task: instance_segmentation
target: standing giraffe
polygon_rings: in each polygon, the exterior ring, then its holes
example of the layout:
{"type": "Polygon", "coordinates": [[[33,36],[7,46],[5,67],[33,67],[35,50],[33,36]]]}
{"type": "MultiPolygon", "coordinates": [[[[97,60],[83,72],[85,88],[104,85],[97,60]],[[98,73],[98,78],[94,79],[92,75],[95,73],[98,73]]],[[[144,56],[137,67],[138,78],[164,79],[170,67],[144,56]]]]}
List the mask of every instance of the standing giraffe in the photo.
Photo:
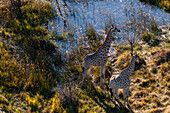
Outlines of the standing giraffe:
{"type": "Polygon", "coordinates": [[[88,54],[84,59],[84,69],[82,81],[81,87],[83,85],[84,79],[85,76],[88,71],[88,76],[90,76],[90,72],[91,66],[100,66],[100,88],[102,85],[102,72],[104,76],[104,81],[106,84],[104,70],[106,62],[107,62],[109,50],[113,39],[116,39],[114,38],[112,33],[119,32],[121,31],[115,27],[111,26],[111,27],[108,32],[105,40],[102,46],[101,46],[92,54],[88,54]]]}
{"type": "Polygon", "coordinates": [[[132,57],[129,67],[128,67],[122,71],[119,75],[112,75],[112,77],[110,79],[110,88],[112,89],[114,98],[115,100],[115,94],[116,92],[116,96],[119,103],[120,105],[120,102],[118,96],[118,91],[119,89],[123,89],[123,90],[124,96],[123,94],[124,102],[124,108],[126,104],[125,105],[126,98],[127,96],[127,105],[129,105],[128,102],[128,95],[130,84],[131,83],[130,78],[129,78],[134,71],[135,66],[135,62],[136,60],[140,60],[139,56],[138,55],[138,54],[133,55],[133,42],[130,42],[131,46],[131,55],[132,57]]]}

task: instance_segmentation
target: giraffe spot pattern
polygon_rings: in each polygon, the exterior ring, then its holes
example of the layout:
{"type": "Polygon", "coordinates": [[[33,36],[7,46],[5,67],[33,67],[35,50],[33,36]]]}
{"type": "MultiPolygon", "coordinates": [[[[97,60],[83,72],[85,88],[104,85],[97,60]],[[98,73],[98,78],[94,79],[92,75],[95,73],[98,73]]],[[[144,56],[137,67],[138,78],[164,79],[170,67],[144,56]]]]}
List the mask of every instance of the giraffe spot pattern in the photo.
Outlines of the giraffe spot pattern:
{"type": "MultiPolygon", "coordinates": [[[[117,32],[117,31],[113,29],[118,29],[116,28],[112,26],[111,26],[110,30],[108,32],[104,42],[103,45],[98,48],[95,53],[87,55],[84,59],[84,68],[87,69],[88,69],[92,66],[90,65],[97,66],[103,66],[101,67],[105,66],[106,63],[108,59],[108,54],[112,41],[114,37],[112,36],[112,32],[117,32]]],[[[86,71],[84,71],[83,74],[83,78],[82,82],[84,81],[84,77],[86,73],[86,71]]]]}

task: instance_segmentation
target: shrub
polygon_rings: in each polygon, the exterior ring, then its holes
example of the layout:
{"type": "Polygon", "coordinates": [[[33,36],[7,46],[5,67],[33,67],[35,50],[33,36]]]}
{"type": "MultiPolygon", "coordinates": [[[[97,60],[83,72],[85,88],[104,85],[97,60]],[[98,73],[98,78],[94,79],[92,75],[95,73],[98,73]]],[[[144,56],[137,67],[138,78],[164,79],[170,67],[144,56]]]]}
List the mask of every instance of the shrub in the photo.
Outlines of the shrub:
{"type": "Polygon", "coordinates": [[[165,112],[164,112],[164,108],[158,107],[155,108],[150,110],[147,110],[148,113],[161,113],[162,112],[167,113],[165,112]]]}
{"type": "Polygon", "coordinates": [[[119,56],[117,62],[116,63],[116,67],[117,67],[122,70],[123,69],[125,69],[130,63],[131,56],[129,52],[124,52],[123,54],[119,56]]]}
{"type": "Polygon", "coordinates": [[[4,20],[3,26],[2,33],[4,44],[3,50],[6,54],[3,53],[0,60],[1,70],[0,76],[1,84],[5,86],[6,90],[10,90],[15,91],[16,89],[19,91],[24,89],[27,91],[38,91],[45,94],[49,93],[51,86],[55,85],[57,80],[59,80],[59,76],[56,76],[57,71],[55,70],[54,66],[56,67],[62,64],[61,53],[57,51],[57,49],[52,42],[48,41],[50,37],[46,36],[49,31],[40,25],[45,24],[47,21],[55,16],[55,12],[53,7],[47,2],[43,2],[37,1],[33,1],[29,2],[24,2],[21,7],[21,12],[19,18],[14,15],[19,12],[13,10],[11,5],[7,6],[0,11],[4,20]],[[9,39],[14,47],[15,48],[9,48],[10,44],[6,43],[9,39]],[[39,35],[43,35],[40,38],[39,35]],[[53,55],[54,52],[57,55],[53,55]],[[8,39],[6,37],[9,35],[8,39]]]}
{"type": "Polygon", "coordinates": [[[152,32],[156,34],[160,32],[157,31],[159,31],[156,21],[153,19],[151,22],[151,28],[152,32]]]}
{"type": "Polygon", "coordinates": [[[130,50],[130,46],[125,45],[123,46],[117,46],[116,49],[116,55],[118,56],[122,54],[124,52],[130,50]]]}
{"type": "Polygon", "coordinates": [[[146,98],[145,96],[143,100],[148,103],[149,101],[150,103],[150,99],[151,100],[149,96],[146,96],[146,98]]]}
{"type": "Polygon", "coordinates": [[[162,8],[164,8],[162,9],[170,13],[170,2],[167,0],[161,0],[161,2],[159,2],[159,7],[162,8]]]}
{"type": "Polygon", "coordinates": [[[138,102],[140,101],[136,102],[137,101],[133,102],[132,106],[134,107],[132,108],[139,109],[140,109],[146,106],[148,104],[144,101],[142,101],[138,102]]]}
{"type": "Polygon", "coordinates": [[[157,73],[157,67],[152,67],[151,72],[155,74],[157,73]]]}
{"type": "Polygon", "coordinates": [[[156,34],[151,33],[147,31],[143,34],[142,33],[141,39],[145,42],[151,46],[155,46],[159,45],[160,41],[155,35],[156,34]]]}
{"type": "Polygon", "coordinates": [[[160,63],[169,62],[170,60],[170,56],[169,58],[170,54],[170,51],[164,50],[158,52],[157,53],[156,60],[157,58],[156,63],[158,65],[162,64],[160,63]]]}
{"type": "Polygon", "coordinates": [[[153,5],[159,7],[168,12],[170,12],[170,4],[168,0],[139,0],[142,2],[148,3],[149,5],[153,5]]]}
{"type": "Polygon", "coordinates": [[[148,3],[151,5],[155,5],[158,6],[160,0],[140,0],[140,1],[148,3]]]}
{"type": "Polygon", "coordinates": [[[0,103],[7,104],[8,106],[9,102],[3,95],[2,95],[0,95],[0,103]]]}
{"type": "Polygon", "coordinates": [[[169,96],[166,95],[162,97],[161,101],[164,102],[168,101],[169,100],[169,96]]]}
{"type": "Polygon", "coordinates": [[[54,97],[50,99],[48,103],[49,105],[48,106],[52,109],[48,110],[52,113],[57,112],[62,113],[64,110],[61,103],[60,98],[60,96],[57,92],[54,97]]]}
{"type": "Polygon", "coordinates": [[[141,81],[141,79],[137,78],[133,81],[136,83],[140,83],[141,81]]]}
{"type": "Polygon", "coordinates": [[[78,103],[79,105],[78,100],[75,95],[76,92],[75,89],[70,88],[72,87],[68,87],[66,88],[62,88],[62,90],[60,91],[60,95],[59,99],[60,97],[60,102],[64,109],[66,109],[66,112],[73,112],[71,113],[75,112],[78,112],[78,103]]]}
{"type": "MultiPolygon", "coordinates": [[[[23,82],[25,82],[25,77],[24,75],[25,69],[21,68],[19,63],[15,61],[15,57],[14,59],[10,54],[9,55],[4,47],[2,47],[3,45],[0,48],[1,55],[0,64],[0,80],[1,85],[4,85],[7,90],[10,90],[12,88],[14,91],[16,87],[17,91],[18,90],[22,89],[23,82]]],[[[1,42],[0,44],[2,44],[1,42]]]]}
{"type": "Polygon", "coordinates": [[[169,67],[168,63],[165,63],[161,65],[160,69],[159,73],[160,72],[163,77],[166,76],[166,75],[168,71],[169,69],[170,71],[170,65],[169,67]]]}
{"type": "Polygon", "coordinates": [[[96,51],[96,50],[101,44],[101,39],[103,39],[103,37],[98,34],[97,33],[94,28],[95,27],[91,26],[90,27],[86,29],[86,34],[88,38],[88,42],[91,47],[92,50],[95,51],[96,51]]]}
{"type": "Polygon", "coordinates": [[[157,106],[161,106],[162,105],[160,101],[157,97],[153,97],[155,98],[152,98],[152,102],[156,103],[157,106]]]}
{"type": "Polygon", "coordinates": [[[56,16],[55,13],[55,11],[51,5],[47,2],[42,2],[38,1],[30,2],[32,3],[21,1],[25,3],[25,4],[21,6],[20,12],[17,12],[15,8],[13,11],[13,7],[10,5],[9,7],[3,8],[2,9],[0,13],[0,14],[4,15],[1,17],[5,20],[6,20],[3,25],[5,25],[2,27],[9,28],[10,28],[12,32],[16,33],[14,34],[25,35],[31,35],[29,36],[38,35],[46,35],[48,31],[42,27],[39,27],[44,23],[46,23],[50,19],[56,16]],[[19,17],[14,15],[19,15],[17,14],[21,15],[19,17]],[[10,11],[7,11],[8,10],[10,11]]]}
{"type": "Polygon", "coordinates": [[[137,91],[134,93],[134,97],[140,98],[141,97],[145,97],[149,95],[150,94],[146,91],[137,91]]]}
{"type": "Polygon", "coordinates": [[[140,56],[140,61],[135,62],[135,71],[141,69],[141,68],[146,66],[146,63],[143,57],[140,56]]]}
{"type": "Polygon", "coordinates": [[[166,82],[170,82],[170,74],[167,74],[167,76],[165,76],[165,80],[166,82]]]}
{"type": "Polygon", "coordinates": [[[149,84],[148,81],[142,81],[139,85],[139,86],[144,87],[148,87],[149,84]]]}
{"type": "MultiPolygon", "coordinates": [[[[122,70],[123,69],[124,69],[130,65],[131,57],[130,53],[127,51],[126,50],[123,54],[119,55],[116,63],[116,67],[117,67],[122,70]]],[[[146,65],[146,63],[144,59],[143,58],[139,58],[142,60],[135,62],[135,71],[141,68],[142,67],[144,66],[142,65],[146,65]]]]}
{"type": "Polygon", "coordinates": [[[153,86],[151,85],[156,83],[156,82],[155,78],[150,78],[148,79],[143,81],[138,85],[142,87],[146,87],[153,86]]]}

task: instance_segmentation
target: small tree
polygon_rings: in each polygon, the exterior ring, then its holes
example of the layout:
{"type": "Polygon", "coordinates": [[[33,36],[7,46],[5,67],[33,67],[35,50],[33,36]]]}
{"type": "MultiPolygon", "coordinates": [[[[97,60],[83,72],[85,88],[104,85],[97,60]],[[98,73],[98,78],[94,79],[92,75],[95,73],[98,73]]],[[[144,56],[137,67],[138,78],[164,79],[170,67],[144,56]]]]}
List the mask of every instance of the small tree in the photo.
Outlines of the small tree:
{"type": "Polygon", "coordinates": [[[13,7],[17,7],[20,8],[21,6],[21,0],[10,0],[13,7]]]}
{"type": "Polygon", "coordinates": [[[10,0],[11,2],[12,7],[14,12],[15,13],[17,18],[20,19],[20,18],[22,14],[21,13],[21,0],[10,0]]]}

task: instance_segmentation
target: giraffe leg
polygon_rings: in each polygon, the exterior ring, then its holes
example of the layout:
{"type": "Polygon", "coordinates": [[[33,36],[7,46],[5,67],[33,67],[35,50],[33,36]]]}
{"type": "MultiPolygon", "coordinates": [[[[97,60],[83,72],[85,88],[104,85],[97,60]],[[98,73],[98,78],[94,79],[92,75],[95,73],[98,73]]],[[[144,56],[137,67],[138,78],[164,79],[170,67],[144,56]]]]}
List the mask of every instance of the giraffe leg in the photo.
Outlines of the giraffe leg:
{"type": "Polygon", "coordinates": [[[114,89],[113,92],[115,104],[116,104],[116,98],[117,100],[116,91],[118,90],[114,89]]]}
{"type": "Polygon", "coordinates": [[[105,74],[105,66],[103,66],[103,71],[102,71],[104,78],[104,82],[106,85],[105,74]]]}
{"type": "Polygon", "coordinates": [[[83,74],[82,83],[81,84],[81,88],[83,86],[84,78],[86,74],[90,68],[90,66],[88,67],[83,67],[85,68],[83,74]]]}
{"type": "Polygon", "coordinates": [[[112,91],[113,91],[113,95],[114,101],[115,106],[119,106],[116,104],[116,99],[115,92],[116,92],[114,88],[112,91]]]}
{"type": "Polygon", "coordinates": [[[90,80],[90,76],[91,66],[88,70],[88,83],[90,80]]]}
{"type": "Polygon", "coordinates": [[[126,90],[127,101],[127,105],[129,108],[128,98],[129,88],[129,86],[126,90]]]}
{"type": "Polygon", "coordinates": [[[113,92],[114,101],[116,101],[115,97],[116,99],[115,94],[115,89],[112,90],[113,92]]]}
{"type": "Polygon", "coordinates": [[[126,96],[127,92],[126,94],[126,88],[123,89],[123,93],[124,105],[124,109],[126,105],[126,96]]]}
{"type": "Polygon", "coordinates": [[[103,70],[103,66],[100,66],[100,88],[102,85],[102,76],[103,70]]]}
{"type": "Polygon", "coordinates": [[[116,94],[117,100],[119,104],[120,106],[121,104],[119,100],[118,93],[118,89],[116,89],[116,94]]]}

